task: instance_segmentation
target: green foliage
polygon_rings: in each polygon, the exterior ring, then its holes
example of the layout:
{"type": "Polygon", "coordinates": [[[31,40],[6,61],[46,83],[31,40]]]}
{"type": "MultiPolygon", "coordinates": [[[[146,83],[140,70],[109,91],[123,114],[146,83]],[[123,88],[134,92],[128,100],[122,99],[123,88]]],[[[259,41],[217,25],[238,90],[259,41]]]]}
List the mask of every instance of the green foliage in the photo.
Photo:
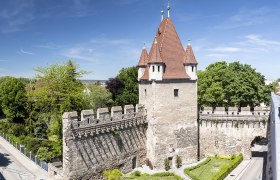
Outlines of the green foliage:
{"type": "Polygon", "coordinates": [[[166,171],[170,170],[170,166],[169,161],[167,158],[164,160],[164,168],[166,171]]]}
{"type": "Polygon", "coordinates": [[[25,87],[25,86],[20,79],[14,78],[10,77],[1,82],[0,89],[1,94],[0,95],[0,99],[1,107],[8,120],[12,122],[24,122],[24,119],[27,115],[27,97],[25,87]]]}
{"type": "Polygon", "coordinates": [[[139,171],[135,171],[131,173],[130,176],[133,177],[140,177],[141,176],[141,172],[139,171]]]}
{"type": "Polygon", "coordinates": [[[116,169],[112,170],[113,171],[109,170],[105,170],[103,171],[103,175],[106,180],[119,180],[123,179],[123,175],[124,176],[120,170],[116,169]]]}
{"type": "Polygon", "coordinates": [[[138,83],[137,76],[138,72],[136,67],[131,67],[127,68],[122,68],[116,78],[111,79],[106,83],[106,87],[112,94],[113,100],[115,101],[115,105],[119,105],[122,106],[129,104],[133,104],[134,105],[138,103],[138,83]]]}
{"type": "Polygon", "coordinates": [[[95,109],[100,108],[111,106],[111,104],[113,104],[112,96],[111,92],[106,89],[107,88],[100,86],[102,85],[91,84],[87,86],[87,87],[89,91],[86,96],[87,96],[87,100],[88,99],[91,106],[91,108],[95,109]]]}
{"type": "Polygon", "coordinates": [[[194,180],[206,179],[221,180],[225,178],[232,170],[238,166],[243,159],[243,158],[242,154],[237,155],[239,156],[233,155],[229,156],[217,155],[213,158],[207,157],[207,159],[201,163],[197,164],[196,166],[190,167],[185,169],[184,172],[194,180]],[[217,169],[218,167],[219,171],[218,172],[214,171],[211,170],[213,169],[217,169]],[[205,169],[207,169],[207,172],[205,172],[205,169]]]}
{"type": "Polygon", "coordinates": [[[129,179],[146,180],[182,180],[184,179],[179,176],[173,173],[169,172],[161,172],[153,174],[149,174],[143,173],[141,174],[139,171],[136,171],[131,173],[129,177],[125,177],[124,179],[129,179]],[[136,174],[135,176],[135,174],[135,172],[138,172],[136,174]]]}
{"type": "Polygon", "coordinates": [[[48,135],[56,135],[61,140],[61,119],[62,113],[72,111],[79,111],[83,109],[86,104],[84,93],[84,86],[78,79],[86,72],[82,71],[77,71],[78,67],[71,60],[61,65],[59,64],[54,64],[47,67],[34,69],[39,73],[35,76],[37,77],[37,81],[35,82],[33,90],[29,92],[29,100],[32,105],[32,109],[36,115],[38,116],[34,118],[47,123],[50,125],[49,131],[51,133],[48,135]]]}
{"type": "Polygon", "coordinates": [[[250,107],[256,106],[263,102],[267,104],[269,103],[270,93],[274,88],[270,85],[265,85],[265,80],[264,76],[259,73],[249,65],[245,64],[240,64],[239,62],[227,63],[224,61],[211,64],[207,67],[205,71],[198,71],[198,99],[199,105],[204,106],[210,106],[214,107],[223,106],[232,106],[245,107],[249,105],[250,107]]]}
{"type": "Polygon", "coordinates": [[[179,168],[182,166],[182,161],[181,157],[177,155],[176,158],[175,162],[176,160],[176,167],[179,168]]]}

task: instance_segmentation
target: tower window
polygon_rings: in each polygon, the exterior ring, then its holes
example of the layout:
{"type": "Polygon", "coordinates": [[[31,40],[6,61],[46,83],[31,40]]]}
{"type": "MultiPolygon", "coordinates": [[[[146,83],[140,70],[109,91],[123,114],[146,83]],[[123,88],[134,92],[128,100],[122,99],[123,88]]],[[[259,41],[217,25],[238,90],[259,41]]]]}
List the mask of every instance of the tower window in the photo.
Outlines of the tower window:
{"type": "Polygon", "coordinates": [[[158,72],[160,72],[160,66],[158,66],[158,72]]]}
{"type": "Polygon", "coordinates": [[[179,89],[174,89],[174,97],[178,97],[179,93],[179,89]]]}
{"type": "Polygon", "coordinates": [[[155,67],[153,66],[152,65],[153,73],[155,71],[155,67]]]}
{"type": "Polygon", "coordinates": [[[147,94],[146,88],[145,91],[145,98],[147,94]]]}
{"type": "Polygon", "coordinates": [[[194,66],[192,66],[192,72],[194,72],[194,66]]]}

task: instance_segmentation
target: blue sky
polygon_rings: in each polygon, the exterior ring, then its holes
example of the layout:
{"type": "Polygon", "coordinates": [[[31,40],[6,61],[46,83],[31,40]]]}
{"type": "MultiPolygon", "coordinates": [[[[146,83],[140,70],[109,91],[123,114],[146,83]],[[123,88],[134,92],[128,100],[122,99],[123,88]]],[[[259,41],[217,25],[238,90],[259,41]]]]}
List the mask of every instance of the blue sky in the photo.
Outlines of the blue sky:
{"type": "MultiPolygon", "coordinates": [[[[35,73],[33,67],[43,67],[55,63],[60,63],[71,59],[80,65],[80,69],[93,72],[83,77],[83,79],[105,79],[116,76],[121,67],[129,67],[137,64],[143,44],[146,43],[149,49],[160,21],[160,11],[164,8],[166,16],[167,0],[46,0],[0,0],[0,76],[8,75],[19,77],[33,77],[35,73]]],[[[230,62],[237,60],[243,63],[250,64],[270,80],[280,78],[280,60],[279,56],[280,48],[280,0],[237,0],[233,1],[219,0],[171,0],[171,16],[184,47],[190,38],[197,59],[199,63],[199,69],[203,69],[208,65],[216,61],[223,60],[230,62]]]]}

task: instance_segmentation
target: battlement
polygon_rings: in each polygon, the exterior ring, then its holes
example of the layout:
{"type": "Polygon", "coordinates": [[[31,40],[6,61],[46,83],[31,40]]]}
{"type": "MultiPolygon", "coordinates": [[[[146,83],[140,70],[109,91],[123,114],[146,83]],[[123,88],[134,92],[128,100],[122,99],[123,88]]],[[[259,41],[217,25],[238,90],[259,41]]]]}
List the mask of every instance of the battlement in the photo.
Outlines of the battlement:
{"type": "Polygon", "coordinates": [[[250,107],[241,107],[241,112],[240,110],[239,112],[237,107],[228,107],[227,112],[225,108],[226,107],[216,107],[213,111],[213,107],[205,107],[203,111],[200,111],[199,121],[205,121],[226,122],[230,121],[243,122],[265,122],[268,120],[269,112],[268,110],[263,109],[259,107],[254,107],[254,111],[250,111],[250,107]]]}
{"type": "Polygon", "coordinates": [[[124,114],[121,106],[116,106],[111,108],[110,112],[108,108],[98,108],[95,116],[94,110],[83,110],[79,118],[77,111],[71,112],[65,112],[63,115],[63,124],[64,129],[71,130],[71,138],[80,138],[83,136],[87,137],[89,135],[93,136],[101,133],[105,133],[126,128],[143,124],[147,123],[146,113],[143,105],[137,104],[135,108],[133,105],[124,105],[124,114]]]}

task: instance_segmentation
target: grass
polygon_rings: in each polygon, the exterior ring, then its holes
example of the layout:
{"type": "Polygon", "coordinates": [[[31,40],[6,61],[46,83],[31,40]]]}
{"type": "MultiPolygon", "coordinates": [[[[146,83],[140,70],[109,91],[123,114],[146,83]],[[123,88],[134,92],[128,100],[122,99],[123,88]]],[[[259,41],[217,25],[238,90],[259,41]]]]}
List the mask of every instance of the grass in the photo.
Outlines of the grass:
{"type": "Polygon", "coordinates": [[[147,173],[142,174],[138,173],[140,174],[136,175],[132,173],[129,177],[125,177],[124,180],[182,180],[184,179],[179,176],[174,174],[175,173],[165,172],[161,172],[163,173],[149,174],[145,174],[147,173]]]}
{"type": "Polygon", "coordinates": [[[207,180],[215,178],[221,174],[221,172],[224,172],[226,168],[228,168],[230,165],[232,168],[230,169],[234,169],[235,166],[233,167],[232,164],[236,164],[234,158],[230,158],[230,156],[218,156],[214,157],[207,157],[209,158],[205,161],[201,163],[196,166],[184,169],[185,173],[192,177],[193,179],[202,180],[207,180]],[[208,163],[207,161],[208,159],[208,163]]]}

